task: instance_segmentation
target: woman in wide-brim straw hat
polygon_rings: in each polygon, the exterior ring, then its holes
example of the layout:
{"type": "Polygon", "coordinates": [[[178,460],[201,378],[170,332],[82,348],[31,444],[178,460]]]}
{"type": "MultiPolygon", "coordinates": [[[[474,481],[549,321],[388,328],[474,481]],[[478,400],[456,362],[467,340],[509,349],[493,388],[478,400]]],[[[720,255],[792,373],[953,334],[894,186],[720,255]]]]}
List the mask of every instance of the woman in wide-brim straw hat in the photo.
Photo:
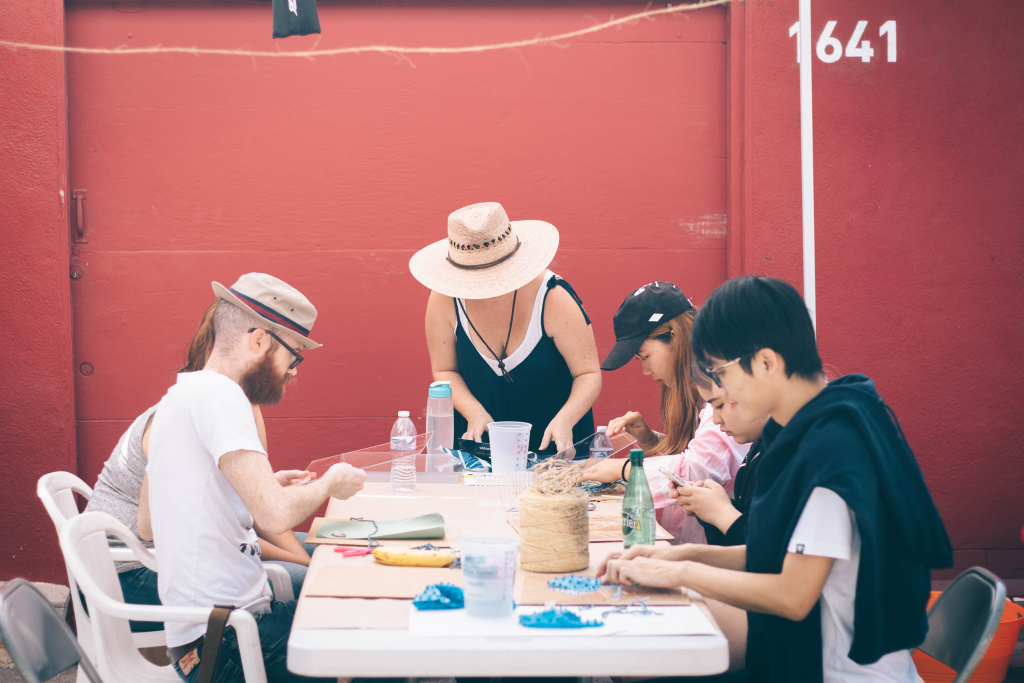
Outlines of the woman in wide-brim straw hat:
{"type": "Polygon", "coordinates": [[[592,406],[601,390],[599,360],[590,321],[578,297],[568,283],[547,269],[558,247],[558,230],[551,224],[536,220],[510,221],[502,205],[492,202],[462,207],[448,217],[448,238],[423,248],[409,261],[413,277],[432,290],[427,304],[426,333],[434,380],[451,381],[457,436],[480,441],[489,422],[513,420],[531,423],[530,449],[534,451],[562,450],[594,433],[592,406]]]}

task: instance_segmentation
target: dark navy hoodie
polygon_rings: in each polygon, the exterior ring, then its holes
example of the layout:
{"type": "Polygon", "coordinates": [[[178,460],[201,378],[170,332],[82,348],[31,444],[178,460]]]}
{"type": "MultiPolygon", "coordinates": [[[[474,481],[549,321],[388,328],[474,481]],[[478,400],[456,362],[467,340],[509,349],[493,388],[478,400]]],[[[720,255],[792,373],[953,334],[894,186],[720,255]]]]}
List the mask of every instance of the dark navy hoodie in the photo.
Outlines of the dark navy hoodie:
{"type": "MultiPolygon", "coordinates": [[[[926,606],[930,590],[930,568],[952,567],[952,547],[919,468],[894,415],[878,395],[873,380],[856,373],[836,379],[797,413],[784,429],[770,419],[763,432],[766,446],[758,471],[748,519],[746,560],[748,572],[780,573],[790,539],[807,500],[815,487],[826,487],[842,497],[854,516],[861,543],[854,612],[854,636],[848,657],[860,664],[873,663],[887,653],[919,646],[927,633],[926,606]]],[[[775,681],[822,681],[821,602],[800,622],[775,616],[751,613],[748,646],[747,664],[755,678],[768,676],[775,681]]]]}

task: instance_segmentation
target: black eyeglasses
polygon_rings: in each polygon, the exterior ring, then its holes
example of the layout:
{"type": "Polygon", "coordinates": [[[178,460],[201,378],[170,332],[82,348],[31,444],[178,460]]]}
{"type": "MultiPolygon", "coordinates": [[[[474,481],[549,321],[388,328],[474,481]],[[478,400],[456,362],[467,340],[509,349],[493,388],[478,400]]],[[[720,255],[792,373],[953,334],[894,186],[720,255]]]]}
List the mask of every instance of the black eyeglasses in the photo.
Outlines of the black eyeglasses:
{"type": "Polygon", "coordinates": [[[289,369],[294,369],[304,360],[303,356],[288,345],[285,341],[268,329],[262,328],[250,328],[248,331],[250,334],[257,329],[261,329],[282,345],[286,350],[295,357],[289,366],[289,369]]]}

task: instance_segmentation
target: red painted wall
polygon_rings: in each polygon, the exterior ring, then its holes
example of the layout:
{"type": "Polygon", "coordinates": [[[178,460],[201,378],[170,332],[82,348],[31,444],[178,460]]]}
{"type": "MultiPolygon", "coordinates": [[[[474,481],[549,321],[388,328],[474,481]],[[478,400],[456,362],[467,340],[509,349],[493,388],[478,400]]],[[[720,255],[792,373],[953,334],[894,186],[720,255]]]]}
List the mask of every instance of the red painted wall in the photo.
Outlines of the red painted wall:
{"type": "MultiPolygon", "coordinates": [[[[416,56],[412,62],[378,54],[291,61],[210,56],[69,56],[70,159],[75,186],[88,188],[89,243],[79,250],[83,277],[74,283],[76,365],[90,363],[95,372],[76,381],[81,476],[92,481],[128,420],[160,398],[203,306],[211,299],[210,279],[229,283],[248,269],[274,273],[302,289],[321,310],[314,337],[326,346],[311,354],[282,405],[267,412],[271,456],[276,465],[302,467],[310,460],[385,440],[398,408],[421,420],[430,375],[422,322],[427,291],[409,275],[407,261],[417,249],[445,236],[445,218],[454,208],[488,198],[501,200],[513,218],[544,218],[559,227],[562,242],[552,267],[578,289],[593,319],[600,349],[612,346],[611,315],[627,292],[653,279],[673,279],[701,298],[726,276],[725,10],[641,22],[547,46],[465,55],[416,56]]],[[[645,2],[613,3],[325,3],[320,9],[324,48],[347,44],[468,45],[569,31],[646,8],[645,2]]],[[[78,2],[68,6],[68,41],[75,45],[242,45],[293,50],[314,45],[313,38],[270,44],[267,8],[256,3],[145,3],[137,8],[78,2]]],[[[608,375],[597,418],[606,421],[633,405],[656,416],[658,392],[633,368],[608,375]]]]}
{"type": "MultiPolygon", "coordinates": [[[[68,271],[68,229],[59,191],[67,195],[65,73],[62,54],[0,49],[0,312],[3,336],[0,346],[0,484],[0,580],[22,575],[39,580],[67,583],[53,527],[35,493],[35,482],[43,473],[59,469],[74,471],[76,464],[71,359],[71,316],[68,271]]],[[[64,33],[63,3],[55,0],[36,3],[0,2],[4,38],[47,44],[61,44],[64,33]]]]}
{"type": "MultiPolygon", "coordinates": [[[[828,20],[838,21],[834,34],[845,46],[859,20],[869,21],[863,39],[870,39],[876,55],[869,63],[844,57],[834,64],[813,61],[818,330],[823,359],[837,375],[858,371],[874,377],[883,396],[895,408],[945,520],[961,566],[984,564],[1008,577],[1024,577],[1024,550],[1018,537],[1024,514],[1020,490],[1024,480],[1019,430],[1024,420],[1024,364],[1020,363],[1024,330],[1024,127],[1024,65],[1019,38],[1024,27],[1024,5],[1013,0],[968,4],[947,0],[926,5],[885,0],[814,1],[811,32],[816,43],[828,20]],[[897,21],[897,62],[888,63],[878,27],[887,20],[897,21]]],[[[799,149],[798,66],[788,29],[798,18],[797,0],[748,2],[746,163],[749,181],[745,269],[802,282],[799,149]]]]}

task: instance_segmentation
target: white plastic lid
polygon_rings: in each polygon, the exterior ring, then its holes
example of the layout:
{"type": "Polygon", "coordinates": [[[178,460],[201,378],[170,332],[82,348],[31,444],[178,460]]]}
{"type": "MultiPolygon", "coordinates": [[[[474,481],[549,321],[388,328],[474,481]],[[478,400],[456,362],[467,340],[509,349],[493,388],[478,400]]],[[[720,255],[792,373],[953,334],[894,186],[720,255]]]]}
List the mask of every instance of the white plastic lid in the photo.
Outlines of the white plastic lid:
{"type": "Polygon", "coordinates": [[[410,414],[409,411],[398,411],[398,417],[403,418],[401,417],[408,418],[410,414]]]}
{"type": "Polygon", "coordinates": [[[607,426],[598,426],[596,431],[598,432],[596,433],[605,433],[607,430],[607,426]]]}

